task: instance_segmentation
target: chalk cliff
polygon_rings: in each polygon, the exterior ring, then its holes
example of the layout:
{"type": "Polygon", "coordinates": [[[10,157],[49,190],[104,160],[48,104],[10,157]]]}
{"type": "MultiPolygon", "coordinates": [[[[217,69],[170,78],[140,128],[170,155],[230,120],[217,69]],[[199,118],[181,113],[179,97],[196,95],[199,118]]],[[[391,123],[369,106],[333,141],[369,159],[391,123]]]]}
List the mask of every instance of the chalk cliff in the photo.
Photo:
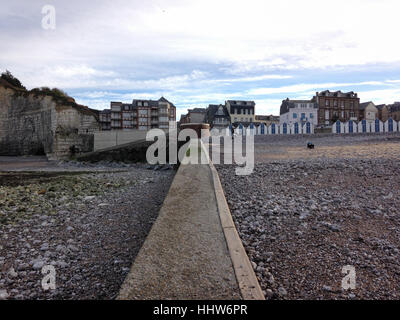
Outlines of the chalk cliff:
{"type": "Polygon", "coordinates": [[[93,151],[94,139],[93,133],[99,130],[98,114],[93,110],[75,103],[74,99],[67,97],[60,98],[51,94],[51,92],[43,92],[39,90],[33,90],[29,91],[14,87],[0,78],[0,155],[9,155],[13,156],[46,154],[50,158],[63,158],[71,155],[71,145],[81,152],[93,151]]]}

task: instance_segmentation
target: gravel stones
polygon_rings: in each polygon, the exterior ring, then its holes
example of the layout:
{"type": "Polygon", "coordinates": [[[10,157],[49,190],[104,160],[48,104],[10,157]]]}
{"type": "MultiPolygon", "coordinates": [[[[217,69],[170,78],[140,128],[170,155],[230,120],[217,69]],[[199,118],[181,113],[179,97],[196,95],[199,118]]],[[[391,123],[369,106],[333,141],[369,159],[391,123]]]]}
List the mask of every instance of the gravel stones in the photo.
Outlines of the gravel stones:
{"type": "Polygon", "coordinates": [[[280,143],[272,142],[273,138],[255,137],[256,162],[253,174],[246,176],[235,176],[235,165],[218,165],[217,168],[235,224],[250,259],[257,265],[255,272],[267,299],[400,299],[399,281],[400,267],[398,263],[400,248],[400,174],[400,134],[387,141],[385,135],[347,137],[323,136],[313,137],[314,150],[305,149],[301,137],[277,138],[280,143]],[[354,266],[356,271],[356,290],[345,290],[340,286],[343,278],[342,268],[347,265],[354,266]],[[262,264],[264,270],[257,269],[262,264]]]}
{"type": "Polygon", "coordinates": [[[45,172],[0,173],[0,253],[0,299],[114,299],[132,264],[155,220],[175,174],[174,170],[147,170],[143,164],[124,166],[102,164],[92,165],[63,163],[56,167],[42,168],[45,172]],[[44,291],[41,286],[42,268],[49,265],[54,266],[56,273],[56,290],[44,291]],[[38,191],[46,189],[46,193],[39,195],[38,191]],[[17,211],[18,207],[24,207],[26,211],[17,211]],[[151,180],[155,183],[140,183],[151,180]]]}

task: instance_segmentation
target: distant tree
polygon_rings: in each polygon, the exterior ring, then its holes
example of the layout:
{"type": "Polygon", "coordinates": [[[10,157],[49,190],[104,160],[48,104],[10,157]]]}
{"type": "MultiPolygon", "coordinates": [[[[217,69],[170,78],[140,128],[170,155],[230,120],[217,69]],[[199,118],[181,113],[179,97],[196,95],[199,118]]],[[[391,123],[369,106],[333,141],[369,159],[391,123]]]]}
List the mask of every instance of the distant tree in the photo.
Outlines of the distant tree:
{"type": "Polygon", "coordinates": [[[15,77],[14,77],[10,71],[6,70],[6,72],[3,72],[1,75],[1,79],[5,80],[6,81],[11,85],[18,88],[26,90],[26,89],[19,80],[15,77]]]}

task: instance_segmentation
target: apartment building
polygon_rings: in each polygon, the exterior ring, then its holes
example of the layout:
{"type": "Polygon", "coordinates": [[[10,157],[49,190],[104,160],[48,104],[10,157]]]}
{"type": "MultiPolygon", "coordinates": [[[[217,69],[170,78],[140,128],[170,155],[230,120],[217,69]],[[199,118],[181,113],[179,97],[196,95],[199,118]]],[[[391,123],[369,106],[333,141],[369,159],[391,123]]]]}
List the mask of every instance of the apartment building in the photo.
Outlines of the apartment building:
{"type": "Polygon", "coordinates": [[[290,125],[294,123],[301,123],[302,125],[307,122],[311,123],[316,127],[318,123],[318,104],[313,100],[291,100],[288,98],[285,100],[283,100],[280,109],[280,116],[279,120],[281,124],[285,123],[290,125]]]}
{"type": "Polygon", "coordinates": [[[176,127],[176,108],[173,104],[163,97],[158,100],[142,100],[134,99],[130,104],[119,102],[111,102],[110,109],[100,112],[100,118],[109,120],[111,124],[104,124],[104,128],[111,128],[106,130],[119,130],[128,129],[149,130],[153,128],[167,129],[176,127]],[[108,113],[110,113],[109,119],[108,117],[108,113]]]}
{"type": "Polygon", "coordinates": [[[345,122],[351,120],[358,121],[360,111],[359,107],[360,103],[360,99],[358,98],[357,93],[352,92],[343,92],[339,91],[333,92],[328,90],[321,92],[316,92],[316,94],[313,98],[313,102],[317,103],[319,105],[318,120],[318,125],[322,126],[327,125],[331,125],[338,120],[345,122]]]}
{"type": "Polygon", "coordinates": [[[255,119],[255,102],[253,101],[231,100],[225,101],[225,105],[229,113],[231,119],[231,123],[253,123],[255,119]]]}

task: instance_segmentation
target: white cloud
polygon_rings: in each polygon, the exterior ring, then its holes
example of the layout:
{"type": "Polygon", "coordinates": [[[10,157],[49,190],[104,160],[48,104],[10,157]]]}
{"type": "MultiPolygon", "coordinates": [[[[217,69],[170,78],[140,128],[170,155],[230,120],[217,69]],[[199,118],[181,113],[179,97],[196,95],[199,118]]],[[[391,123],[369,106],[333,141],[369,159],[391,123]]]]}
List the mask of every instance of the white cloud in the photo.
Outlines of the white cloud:
{"type": "Polygon", "coordinates": [[[57,14],[57,29],[49,32],[40,28],[42,0],[34,1],[22,0],[17,2],[3,1],[0,16],[0,40],[4,45],[0,53],[0,68],[10,70],[29,87],[46,86],[57,87],[79,94],[78,98],[91,106],[108,107],[110,98],[129,101],[135,96],[155,98],[167,94],[173,102],[182,107],[192,105],[205,106],[209,103],[221,103],[230,98],[255,99],[259,108],[266,112],[279,107],[281,99],[268,96],[281,94],[308,97],[318,90],[370,86],[372,90],[365,95],[383,94],[379,99],[395,99],[398,81],[395,73],[400,67],[400,43],[397,39],[400,2],[396,0],[340,0],[323,2],[316,0],[293,1],[249,0],[245,2],[236,0],[172,0],[167,2],[160,0],[124,0],[85,2],[75,0],[55,2],[57,14]],[[328,81],[313,79],[329,71],[328,81]],[[264,88],[257,88],[262,80],[264,88]],[[88,92],[87,98],[79,91],[88,92]],[[385,65],[387,69],[380,69],[379,65],[385,65]],[[365,77],[357,77],[361,71],[365,77]]]}
{"type": "Polygon", "coordinates": [[[286,86],[278,87],[260,88],[249,90],[247,94],[250,95],[264,95],[282,93],[289,93],[293,94],[298,93],[304,93],[305,91],[323,89],[328,89],[332,91],[336,88],[341,87],[369,86],[385,85],[385,82],[377,81],[364,81],[366,82],[342,83],[332,83],[302,84],[298,84],[286,86]]]}

